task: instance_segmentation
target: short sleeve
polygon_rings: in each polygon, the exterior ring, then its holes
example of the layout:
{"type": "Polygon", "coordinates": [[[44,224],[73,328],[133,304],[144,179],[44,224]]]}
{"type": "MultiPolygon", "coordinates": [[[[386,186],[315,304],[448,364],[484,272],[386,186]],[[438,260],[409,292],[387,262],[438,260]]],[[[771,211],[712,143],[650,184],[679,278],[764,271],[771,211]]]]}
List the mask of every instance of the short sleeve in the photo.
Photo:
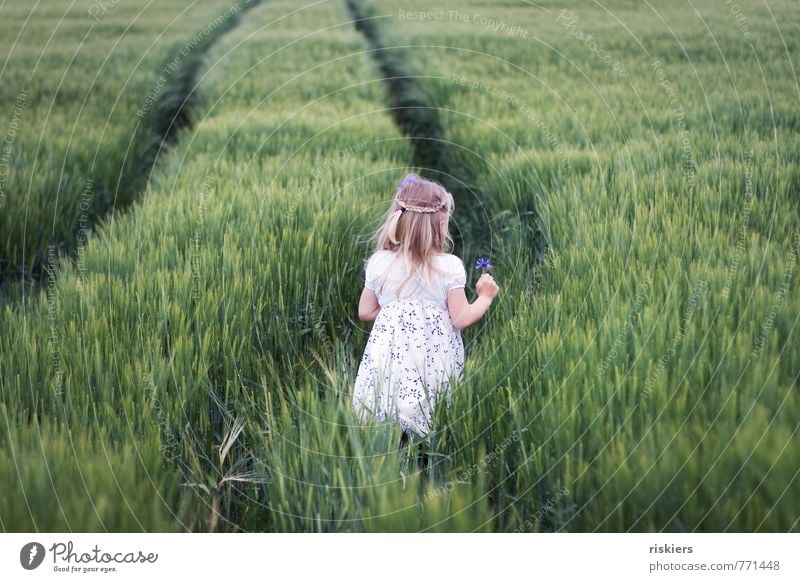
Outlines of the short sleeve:
{"type": "Polygon", "coordinates": [[[462,261],[457,257],[452,254],[447,264],[446,269],[449,273],[455,273],[444,275],[444,288],[446,292],[452,289],[460,288],[464,288],[466,284],[466,272],[462,261]]]}
{"type": "Polygon", "coordinates": [[[375,291],[375,255],[372,255],[366,264],[365,269],[365,288],[375,291]]]}

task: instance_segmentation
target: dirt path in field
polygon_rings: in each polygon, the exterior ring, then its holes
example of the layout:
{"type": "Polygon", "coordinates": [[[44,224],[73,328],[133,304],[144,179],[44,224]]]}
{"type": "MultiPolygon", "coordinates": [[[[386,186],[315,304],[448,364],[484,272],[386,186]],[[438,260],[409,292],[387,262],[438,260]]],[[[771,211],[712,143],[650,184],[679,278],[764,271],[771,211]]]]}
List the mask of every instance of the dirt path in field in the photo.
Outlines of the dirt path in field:
{"type": "MultiPolygon", "coordinates": [[[[464,227],[453,233],[457,254],[489,256],[492,245],[489,212],[516,210],[522,219],[529,244],[537,250],[537,257],[542,258],[547,242],[539,222],[539,215],[535,208],[502,209],[494,207],[487,193],[482,192],[478,185],[479,177],[489,171],[484,160],[475,152],[480,152],[479,144],[468,144],[467,148],[449,140],[440,120],[434,99],[427,95],[419,79],[424,76],[420,73],[411,71],[406,53],[414,46],[391,46],[386,43],[379,24],[382,15],[376,13],[372,6],[363,0],[345,0],[357,30],[365,37],[371,48],[370,55],[380,69],[387,87],[388,106],[399,130],[409,138],[413,153],[413,162],[426,177],[439,181],[453,194],[464,227]],[[469,246],[465,247],[464,231],[469,232],[469,246]]],[[[435,75],[441,72],[436,71],[429,74],[435,75]]]]}
{"type": "MultiPolygon", "coordinates": [[[[412,147],[413,163],[422,174],[441,183],[453,194],[457,208],[465,210],[465,216],[471,225],[479,225],[485,218],[473,202],[483,198],[476,185],[476,178],[479,173],[474,166],[459,165],[454,154],[457,145],[447,139],[440,120],[437,107],[417,80],[417,75],[410,71],[404,59],[406,47],[390,47],[384,43],[378,24],[379,15],[373,14],[369,7],[359,0],[345,0],[355,27],[365,38],[371,48],[370,55],[380,70],[387,87],[388,108],[398,129],[409,138],[412,147]]],[[[456,244],[460,246],[461,241],[456,238],[456,244]]]]}

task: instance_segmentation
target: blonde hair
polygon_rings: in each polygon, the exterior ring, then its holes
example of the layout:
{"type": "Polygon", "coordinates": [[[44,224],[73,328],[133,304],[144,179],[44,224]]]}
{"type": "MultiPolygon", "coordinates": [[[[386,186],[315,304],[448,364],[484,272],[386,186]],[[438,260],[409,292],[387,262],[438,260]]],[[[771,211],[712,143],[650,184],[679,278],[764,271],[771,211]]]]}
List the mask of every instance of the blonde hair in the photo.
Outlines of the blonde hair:
{"type": "MultiPolygon", "coordinates": [[[[399,299],[400,291],[414,275],[420,275],[429,288],[432,283],[432,271],[449,274],[454,274],[443,271],[434,264],[434,258],[448,251],[453,242],[450,236],[448,227],[450,218],[454,209],[453,195],[437,182],[424,179],[415,174],[408,174],[399,184],[392,204],[384,216],[382,225],[375,234],[376,252],[383,250],[399,252],[397,259],[403,259],[407,276],[398,287],[397,294],[399,299]]],[[[390,269],[387,269],[380,278],[380,288],[382,292],[390,269]]]]}

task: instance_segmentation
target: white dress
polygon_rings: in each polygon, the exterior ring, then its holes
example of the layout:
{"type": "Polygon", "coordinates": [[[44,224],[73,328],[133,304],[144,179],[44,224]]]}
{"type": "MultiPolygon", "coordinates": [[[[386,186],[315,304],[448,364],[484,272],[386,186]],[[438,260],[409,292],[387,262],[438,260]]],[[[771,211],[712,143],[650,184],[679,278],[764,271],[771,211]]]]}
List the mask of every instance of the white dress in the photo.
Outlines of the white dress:
{"type": "Polygon", "coordinates": [[[374,322],[356,378],[352,405],[362,420],[372,417],[383,421],[392,420],[398,422],[404,432],[412,431],[421,436],[427,435],[430,429],[432,413],[437,400],[450,394],[450,388],[463,379],[464,349],[461,333],[453,324],[447,306],[447,290],[466,286],[466,273],[462,261],[454,255],[442,254],[435,257],[435,265],[446,271],[447,276],[433,270],[431,287],[426,287],[424,281],[415,276],[403,286],[399,299],[396,290],[405,277],[404,262],[397,252],[379,251],[370,257],[365,270],[365,287],[375,292],[381,309],[374,322]],[[387,280],[381,290],[379,278],[388,270],[387,280]]]}

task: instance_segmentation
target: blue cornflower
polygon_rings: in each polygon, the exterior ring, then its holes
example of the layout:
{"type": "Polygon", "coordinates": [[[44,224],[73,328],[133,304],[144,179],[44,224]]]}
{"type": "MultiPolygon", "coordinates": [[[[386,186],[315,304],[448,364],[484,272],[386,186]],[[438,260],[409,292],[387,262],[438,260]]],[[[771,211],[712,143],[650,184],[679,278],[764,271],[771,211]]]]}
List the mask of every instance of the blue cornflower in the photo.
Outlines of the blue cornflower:
{"type": "Polygon", "coordinates": [[[482,258],[477,259],[475,266],[477,270],[478,269],[479,269],[485,272],[486,271],[492,268],[492,266],[488,259],[482,258]]]}

